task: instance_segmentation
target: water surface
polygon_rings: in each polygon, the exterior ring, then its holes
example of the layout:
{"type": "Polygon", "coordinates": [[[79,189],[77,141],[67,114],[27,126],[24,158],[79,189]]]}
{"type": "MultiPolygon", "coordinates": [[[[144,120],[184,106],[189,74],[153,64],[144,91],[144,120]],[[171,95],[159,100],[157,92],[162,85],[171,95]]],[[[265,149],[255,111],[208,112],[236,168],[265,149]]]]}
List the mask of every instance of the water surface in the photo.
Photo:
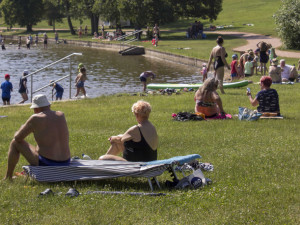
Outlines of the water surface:
{"type": "MultiPolygon", "coordinates": [[[[142,91],[142,86],[139,79],[139,74],[147,70],[151,70],[157,74],[157,78],[151,82],[160,83],[191,83],[200,82],[200,76],[199,69],[168,62],[159,59],[142,56],[120,56],[118,52],[95,49],[87,47],[79,47],[61,44],[57,44],[49,45],[47,50],[44,50],[42,44],[37,47],[33,47],[28,51],[24,46],[19,50],[16,45],[6,45],[7,51],[0,51],[0,60],[1,64],[0,71],[0,82],[4,81],[4,74],[11,74],[11,81],[14,87],[12,94],[11,103],[17,103],[22,99],[18,92],[19,84],[19,80],[24,70],[31,72],[35,71],[74,52],[80,52],[84,56],[73,56],[71,61],[72,69],[72,96],[74,96],[76,91],[74,80],[78,72],[77,67],[78,63],[83,63],[87,70],[88,79],[85,84],[88,97],[96,97],[102,95],[108,95],[118,93],[129,93],[142,91]]],[[[50,80],[58,79],[69,74],[69,60],[65,60],[33,76],[33,91],[41,87],[48,84],[50,80]]],[[[69,78],[59,82],[65,89],[63,99],[69,98],[69,78]]],[[[47,95],[51,100],[51,86],[39,92],[47,95]]],[[[29,94],[30,92],[30,77],[28,80],[29,94]]]]}

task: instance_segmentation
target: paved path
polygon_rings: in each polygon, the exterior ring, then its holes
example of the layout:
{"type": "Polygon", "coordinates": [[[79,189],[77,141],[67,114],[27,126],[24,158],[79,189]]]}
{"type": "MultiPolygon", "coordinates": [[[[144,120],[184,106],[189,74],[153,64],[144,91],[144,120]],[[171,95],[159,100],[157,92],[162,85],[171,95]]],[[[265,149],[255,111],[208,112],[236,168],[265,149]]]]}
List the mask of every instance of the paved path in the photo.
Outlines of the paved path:
{"type": "MultiPolygon", "coordinates": [[[[247,40],[247,44],[233,49],[235,51],[244,51],[248,49],[257,49],[256,44],[261,41],[264,41],[268,43],[271,43],[274,48],[279,48],[282,44],[281,40],[279,38],[268,36],[258,34],[241,32],[227,31],[215,31],[212,33],[218,33],[218,34],[235,36],[241,38],[245,39],[247,40]]],[[[276,49],[276,54],[279,56],[283,57],[298,58],[300,59],[300,52],[298,51],[299,52],[284,51],[276,49]]]]}

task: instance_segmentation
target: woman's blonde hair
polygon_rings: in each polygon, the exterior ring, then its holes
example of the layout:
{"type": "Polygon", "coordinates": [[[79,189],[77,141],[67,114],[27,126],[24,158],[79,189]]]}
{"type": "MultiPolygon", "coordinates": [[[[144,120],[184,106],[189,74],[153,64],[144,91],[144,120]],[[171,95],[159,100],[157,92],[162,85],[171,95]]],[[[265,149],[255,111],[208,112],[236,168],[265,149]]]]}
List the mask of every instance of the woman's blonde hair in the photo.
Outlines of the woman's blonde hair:
{"type": "Polygon", "coordinates": [[[200,94],[201,96],[207,93],[212,92],[216,90],[218,86],[218,80],[214,78],[210,78],[206,79],[201,87],[199,87],[200,94]]]}
{"type": "Polygon", "coordinates": [[[133,104],[132,108],[132,112],[139,115],[144,118],[148,118],[151,111],[151,107],[150,103],[147,102],[143,100],[141,100],[137,101],[137,102],[133,104]]]}

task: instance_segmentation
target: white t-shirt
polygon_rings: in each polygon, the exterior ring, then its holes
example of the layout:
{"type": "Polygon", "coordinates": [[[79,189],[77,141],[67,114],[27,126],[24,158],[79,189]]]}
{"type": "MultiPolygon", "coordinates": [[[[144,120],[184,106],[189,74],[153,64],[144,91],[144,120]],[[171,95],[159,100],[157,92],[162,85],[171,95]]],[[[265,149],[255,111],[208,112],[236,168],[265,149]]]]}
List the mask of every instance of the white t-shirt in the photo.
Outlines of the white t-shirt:
{"type": "Polygon", "coordinates": [[[285,79],[289,79],[290,75],[291,69],[292,66],[288,65],[286,65],[283,67],[282,68],[281,76],[283,80],[284,77],[285,79]]]}

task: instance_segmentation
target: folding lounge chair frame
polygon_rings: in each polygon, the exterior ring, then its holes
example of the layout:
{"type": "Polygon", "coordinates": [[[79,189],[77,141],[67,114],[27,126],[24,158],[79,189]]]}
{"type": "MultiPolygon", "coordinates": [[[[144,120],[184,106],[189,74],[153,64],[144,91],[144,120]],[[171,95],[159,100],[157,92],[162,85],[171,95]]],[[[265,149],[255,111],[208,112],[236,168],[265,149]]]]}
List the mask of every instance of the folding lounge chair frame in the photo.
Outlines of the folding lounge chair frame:
{"type": "Polygon", "coordinates": [[[197,154],[192,154],[194,155],[179,156],[164,160],[159,160],[147,162],[130,162],[120,161],[98,160],[71,160],[70,166],[22,166],[28,176],[40,182],[58,182],[71,181],[75,181],[90,180],[94,180],[107,179],[121,177],[142,177],[147,178],[151,191],[153,191],[153,183],[157,185],[160,189],[160,185],[156,177],[160,175],[165,171],[168,170],[174,178],[172,180],[178,180],[175,170],[175,167],[202,157],[197,154]],[[153,181],[152,184],[151,177],[153,181]]]}

